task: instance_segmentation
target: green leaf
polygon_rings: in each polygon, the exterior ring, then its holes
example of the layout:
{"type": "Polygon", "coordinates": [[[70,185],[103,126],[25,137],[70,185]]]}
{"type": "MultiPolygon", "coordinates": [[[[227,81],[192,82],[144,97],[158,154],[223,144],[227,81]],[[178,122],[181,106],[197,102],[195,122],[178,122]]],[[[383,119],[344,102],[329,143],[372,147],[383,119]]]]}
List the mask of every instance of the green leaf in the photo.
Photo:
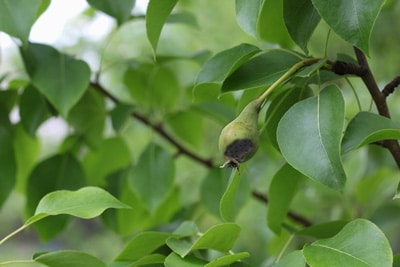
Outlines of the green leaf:
{"type": "Polygon", "coordinates": [[[158,43],[163,26],[173,9],[177,2],[177,0],[165,0],[161,1],[157,0],[150,0],[147,8],[146,15],[146,29],[147,37],[152,47],[154,56],[156,54],[158,43]]]}
{"type": "Polygon", "coordinates": [[[161,203],[165,200],[173,186],[175,171],[174,161],[171,155],[161,147],[154,144],[150,144],[145,151],[144,151],[136,165],[132,169],[132,174],[129,179],[131,190],[135,192],[144,205],[153,213],[161,203]]]}
{"type": "MultiPolygon", "coordinates": [[[[15,103],[16,104],[18,97],[18,91],[16,90],[0,90],[0,108],[7,113],[11,112],[14,107],[15,103]]],[[[1,79],[0,81],[1,83],[1,79]]]]}
{"type": "Polygon", "coordinates": [[[288,211],[292,200],[297,191],[300,184],[304,179],[304,176],[296,170],[292,168],[289,164],[285,164],[273,177],[269,189],[269,200],[267,214],[267,220],[269,228],[273,231],[278,235],[280,234],[282,227],[282,223],[286,217],[288,211]]]}
{"type": "Polygon", "coordinates": [[[196,224],[192,221],[184,221],[173,233],[174,235],[183,236],[194,236],[194,235],[198,234],[199,230],[196,224]]]}
{"type": "Polygon", "coordinates": [[[189,254],[192,248],[192,243],[185,239],[171,238],[169,238],[166,243],[171,250],[181,256],[182,258],[189,254]]]}
{"type": "Polygon", "coordinates": [[[123,126],[130,116],[133,111],[133,106],[127,104],[121,103],[115,106],[115,107],[110,113],[113,129],[117,132],[121,130],[123,126]]]}
{"type": "Polygon", "coordinates": [[[89,254],[79,251],[61,250],[63,251],[58,251],[45,253],[33,258],[35,261],[50,267],[106,267],[107,265],[99,259],[89,254]]]}
{"type": "Polygon", "coordinates": [[[187,144],[192,147],[199,149],[203,144],[204,134],[204,130],[203,115],[191,109],[187,109],[189,110],[180,111],[170,115],[166,119],[165,123],[170,127],[172,131],[179,139],[187,144]]]}
{"type": "Polygon", "coordinates": [[[193,13],[185,12],[179,12],[181,13],[170,14],[166,21],[166,23],[179,23],[194,27],[198,29],[199,27],[196,17],[193,13]]]}
{"type": "Polygon", "coordinates": [[[180,192],[178,187],[173,187],[166,197],[153,213],[151,213],[146,206],[131,189],[127,180],[129,180],[132,174],[131,170],[127,170],[127,175],[121,184],[121,193],[119,194],[119,199],[125,203],[129,204],[132,208],[131,210],[124,209],[115,211],[116,215],[111,214],[111,222],[109,217],[108,219],[110,223],[114,224],[112,226],[116,231],[122,235],[130,235],[134,232],[141,230],[152,228],[171,222],[172,219],[176,212],[183,208],[180,199],[180,192]]]}
{"type": "Polygon", "coordinates": [[[24,90],[21,96],[20,101],[19,110],[22,124],[27,133],[31,136],[35,135],[38,128],[50,115],[48,104],[43,96],[34,86],[30,85],[24,90]]]}
{"type": "Polygon", "coordinates": [[[147,255],[136,261],[132,264],[128,266],[130,267],[149,266],[159,266],[155,264],[161,264],[165,262],[166,257],[165,255],[157,254],[149,254],[151,255],[147,255]]]}
{"type": "Polygon", "coordinates": [[[251,255],[247,252],[242,252],[240,253],[227,255],[217,258],[213,260],[209,263],[203,266],[206,267],[211,267],[228,266],[228,265],[236,262],[244,258],[246,258],[250,256],[251,255]]]}
{"type": "MultiPolygon", "coordinates": [[[[368,175],[364,175],[362,180],[360,180],[354,189],[354,195],[357,201],[361,206],[364,205],[370,210],[376,209],[376,207],[380,207],[384,203],[386,199],[393,197],[393,189],[398,186],[398,175],[392,172],[386,168],[377,168],[376,171],[368,175]]],[[[398,194],[394,195],[394,199],[398,198],[398,194]]],[[[367,213],[367,208],[365,208],[365,209],[367,213]]]]}
{"type": "Polygon", "coordinates": [[[346,266],[359,267],[369,267],[371,266],[392,267],[393,257],[390,245],[383,232],[373,223],[364,219],[357,219],[347,224],[335,237],[316,241],[303,249],[303,254],[308,264],[313,267],[323,267],[327,266],[336,267],[346,266]]]}
{"type": "MultiPolygon", "coordinates": [[[[42,161],[33,169],[28,179],[26,189],[26,211],[28,216],[33,215],[40,200],[47,194],[53,191],[62,189],[75,190],[85,185],[85,174],[79,161],[77,161],[71,154],[59,154],[61,155],[56,155],[42,161]]],[[[51,238],[63,230],[69,219],[67,216],[50,217],[34,225],[35,229],[43,240],[46,240],[51,238]]]]}
{"type": "Polygon", "coordinates": [[[324,223],[313,225],[309,227],[303,229],[297,232],[296,235],[301,236],[306,236],[316,238],[318,239],[329,238],[337,234],[348,222],[348,221],[343,220],[339,220],[337,221],[332,221],[324,223]]]}
{"type": "Polygon", "coordinates": [[[23,128],[23,127],[20,123],[14,126],[14,140],[15,156],[18,168],[17,169],[17,178],[16,190],[24,194],[26,191],[26,187],[28,178],[32,170],[35,166],[37,162],[38,158],[40,154],[40,148],[39,139],[30,137],[23,128]]]}
{"type": "Polygon", "coordinates": [[[126,167],[130,164],[131,160],[131,155],[126,143],[122,138],[118,137],[114,137],[112,138],[106,139],[101,142],[100,146],[95,149],[88,152],[83,161],[84,168],[88,178],[88,184],[93,185],[100,185],[104,184],[106,176],[118,170],[126,167]],[[114,156],[118,154],[118,157],[114,156]]]}
{"type": "Polygon", "coordinates": [[[339,89],[335,85],[331,85],[323,90],[319,96],[310,98],[302,101],[294,105],[283,117],[278,126],[277,133],[278,144],[281,150],[282,154],[290,165],[305,175],[333,189],[339,190],[343,189],[346,180],[346,176],[342,164],[340,154],[340,145],[342,132],[344,121],[344,102],[343,97],[339,89]]]}
{"type": "Polygon", "coordinates": [[[391,119],[373,113],[367,112],[359,112],[349,123],[346,130],[342,143],[342,147],[343,153],[377,141],[392,139],[400,139],[400,123],[396,122],[391,119]]]}
{"type": "Polygon", "coordinates": [[[165,66],[161,66],[148,63],[141,63],[127,69],[124,76],[124,82],[128,89],[135,103],[147,109],[155,109],[164,112],[174,109],[181,93],[181,87],[177,78],[173,72],[165,66]]]}
{"type": "Polygon", "coordinates": [[[320,20],[320,16],[312,4],[311,0],[283,0],[283,12],[285,24],[288,31],[292,39],[303,51],[308,52],[307,45],[309,40],[320,20]]]}
{"type": "Polygon", "coordinates": [[[208,61],[204,65],[202,69],[198,75],[194,89],[194,95],[196,100],[211,99],[216,99],[220,92],[220,88],[225,79],[242,64],[248,60],[251,57],[260,51],[258,47],[248,44],[241,44],[232,48],[219,52],[208,61]]]}
{"type": "Polygon", "coordinates": [[[291,39],[287,29],[285,25],[283,13],[283,0],[263,0],[262,5],[257,21],[257,31],[258,35],[261,39],[271,43],[275,43],[279,44],[283,47],[291,47],[293,43],[291,39]]]}
{"type": "Polygon", "coordinates": [[[251,1],[245,0],[236,0],[236,16],[239,26],[247,33],[256,38],[257,38],[257,20],[259,15],[263,0],[255,0],[251,1]]]}
{"type": "Polygon", "coordinates": [[[228,222],[233,221],[249,197],[250,192],[250,188],[247,179],[241,175],[236,170],[232,170],[232,173],[229,179],[228,185],[220,201],[220,215],[223,220],[228,222]]]}
{"type": "Polygon", "coordinates": [[[59,52],[52,47],[47,45],[30,43],[27,48],[20,48],[25,67],[34,85],[54,106],[65,118],[71,108],[77,103],[84,93],[88,86],[91,72],[85,61],[75,59],[59,52]]]}
{"type": "Polygon", "coordinates": [[[311,0],[314,6],[318,11],[320,15],[327,23],[339,36],[352,45],[356,46],[361,49],[364,53],[369,54],[369,40],[374,24],[383,5],[384,0],[339,0],[334,2],[322,0],[311,0]]]}
{"type": "Polygon", "coordinates": [[[268,139],[272,144],[275,148],[279,150],[277,139],[277,128],[280,121],[283,116],[289,109],[291,107],[296,103],[311,96],[312,92],[310,88],[300,88],[297,87],[290,89],[279,95],[271,101],[271,103],[268,107],[267,112],[265,118],[266,127],[265,129],[268,135],[268,139]]]}
{"type": "Polygon", "coordinates": [[[216,216],[220,216],[220,202],[221,198],[226,190],[227,184],[226,178],[228,173],[226,169],[218,168],[212,168],[202,182],[201,189],[200,193],[202,194],[200,199],[202,203],[208,211],[212,214],[216,216]]]}
{"type": "Polygon", "coordinates": [[[393,267],[399,267],[400,265],[400,254],[398,254],[394,256],[394,262],[393,267]]]}
{"type": "Polygon", "coordinates": [[[274,267],[289,267],[287,266],[294,267],[305,267],[305,261],[301,251],[297,251],[294,251],[286,255],[279,261],[273,265],[271,266],[274,267]]]}
{"type": "Polygon", "coordinates": [[[0,30],[20,39],[24,44],[28,43],[29,34],[32,26],[41,13],[45,11],[50,2],[51,1],[34,0],[30,1],[28,6],[25,0],[0,0],[0,30]]]}
{"type": "Polygon", "coordinates": [[[267,86],[273,83],[292,67],[295,64],[301,60],[300,56],[298,56],[285,50],[276,49],[270,50],[253,57],[242,65],[227,78],[223,83],[222,92],[227,92],[231,91],[253,89],[267,86]]]}
{"type": "Polygon", "coordinates": [[[116,231],[121,235],[129,235],[140,230],[147,229],[151,226],[151,217],[150,213],[143,204],[138,197],[130,188],[128,182],[124,182],[126,183],[122,183],[122,191],[119,199],[133,208],[131,209],[123,209],[115,211],[116,215],[116,231]]]}
{"type": "Polygon", "coordinates": [[[8,196],[14,187],[16,181],[17,171],[17,166],[16,157],[13,145],[14,140],[10,122],[9,121],[6,113],[0,108],[0,170],[0,207],[8,196]]]}
{"type": "Polygon", "coordinates": [[[127,21],[131,18],[131,12],[135,4],[136,0],[87,0],[88,3],[93,7],[113,17],[117,20],[118,25],[120,25],[127,21]]]}
{"type": "Polygon", "coordinates": [[[105,122],[106,116],[106,109],[105,104],[104,97],[97,92],[93,90],[88,90],[78,102],[71,110],[69,114],[67,119],[69,123],[75,130],[77,134],[83,137],[86,143],[90,146],[94,148],[98,147],[102,141],[105,122]]]}
{"type": "Polygon", "coordinates": [[[156,209],[154,214],[151,214],[151,225],[158,225],[170,222],[170,221],[177,212],[182,209],[182,205],[180,188],[176,186],[174,186],[169,192],[169,193],[166,197],[156,209]]]}
{"type": "Polygon", "coordinates": [[[115,261],[135,261],[151,253],[152,253],[160,247],[165,244],[166,240],[172,235],[168,233],[158,232],[141,232],[131,239],[124,248],[121,252],[116,258],[115,261]]]}
{"type": "Polygon", "coordinates": [[[42,198],[37,206],[34,216],[27,220],[26,224],[31,224],[43,218],[43,216],[52,216],[64,214],[86,219],[97,217],[107,209],[112,208],[120,209],[121,208],[129,208],[131,207],[121,202],[106,191],[97,187],[84,187],[76,191],[60,190],[51,192],[42,198]]]}
{"type": "Polygon", "coordinates": [[[237,224],[233,223],[222,223],[214,226],[210,228],[202,235],[192,244],[185,240],[172,237],[167,240],[167,244],[174,252],[178,254],[182,257],[186,257],[190,252],[194,250],[209,249],[215,250],[226,253],[232,248],[235,242],[239,235],[241,229],[237,224]]]}
{"type": "Polygon", "coordinates": [[[165,264],[166,267],[204,267],[207,262],[203,260],[196,258],[192,256],[184,257],[186,258],[181,258],[178,254],[174,253],[171,253],[166,259],[164,264],[165,264]]]}
{"type": "Polygon", "coordinates": [[[191,249],[211,249],[216,250],[222,252],[229,252],[232,248],[235,242],[239,235],[241,229],[237,224],[233,223],[225,223],[219,224],[214,226],[210,228],[202,235],[196,240],[191,249]]]}

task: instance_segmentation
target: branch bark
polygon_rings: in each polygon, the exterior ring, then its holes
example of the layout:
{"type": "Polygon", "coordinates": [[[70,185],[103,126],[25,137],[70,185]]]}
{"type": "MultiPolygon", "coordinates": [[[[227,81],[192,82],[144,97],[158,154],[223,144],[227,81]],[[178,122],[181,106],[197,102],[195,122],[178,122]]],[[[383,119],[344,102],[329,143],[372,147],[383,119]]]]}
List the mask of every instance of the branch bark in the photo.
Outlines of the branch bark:
{"type": "MultiPolygon", "coordinates": [[[[205,159],[194,153],[185,147],[172,136],[168,133],[164,129],[162,124],[157,124],[153,123],[146,117],[136,112],[131,112],[131,116],[153,129],[170,143],[178,149],[178,153],[185,155],[195,161],[199,163],[208,168],[213,168],[214,165],[211,159],[205,159]]],[[[89,85],[109,99],[116,104],[121,103],[118,99],[106,90],[97,82],[93,82],[89,85]]]]}
{"type": "MultiPolygon", "coordinates": [[[[308,227],[312,225],[312,222],[303,216],[299,214],[292,211],[288,211],[287,217],[300,224],[304,226],[304,227],[308,227]]],[[[269,201],[267,196],[257,191],[253,191],[252,194],[254,198],[267,205],[269,201]]]]}
{"type": "MultiPolygon", "coordinates": [[[[354,47],[354,51],[357,59],[358,64],[349,63],[340,61],[331,62],[332,70],[335,74],[344,75],[348,74],[353,75],[360,77],[367,88],[377,108],[379,114],[384,117],[391,118],[389,108],[387,104],[387,96],[394,91],[395,88],[400,85],[400,76],[396,77],[395,79],[385,86],[385,88],[381,91],[378,86],[369,66],[367,59],[364,53],[358,48],[354,47]]],[[[388,149],[397,165],[400,169],[400,148],[399,144],[397,140],[385,140],[375,144],[377,144],[388,149]]]]}
{"type": "MultiPolygon", "coordinates": [[[[391,117],[390,114],[386,99],[388,99],[383,91],[381,92],[378,86],[372,73],[366,58],[365,54],[359,49],[355,47],[354,50],[359,64],[365,71],[364,75],[360,76],[370,93],[377,108],[380,115],[389,118],[391,117]]],[[[398,167],[400,168],[400,148],[399,144],[397,140],[385,140],[385,146],[390,152],[398,167]]]]}

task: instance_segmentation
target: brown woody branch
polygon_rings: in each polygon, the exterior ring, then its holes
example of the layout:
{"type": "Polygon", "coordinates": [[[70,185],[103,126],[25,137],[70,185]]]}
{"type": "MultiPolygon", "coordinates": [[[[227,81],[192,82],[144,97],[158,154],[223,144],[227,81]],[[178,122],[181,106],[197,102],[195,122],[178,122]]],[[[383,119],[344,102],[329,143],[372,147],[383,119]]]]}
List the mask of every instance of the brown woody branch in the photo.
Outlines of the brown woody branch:
{"type": "MultiPolygon", "coordinates": [[[[130,115],[143,123],[153,129],[170,143],[178,149],[178,153],[186,156],[203,165],[208,168],[215,167],[211,159],[206,159],[199,156],[191,151],[185,147],[168,133],[165,130],[161,124],[151,122],[148,118],[136,112],[132,112],[130,115]]],[[[92,87],[112,101],[116,104],[120,103],[120,101],[106,90],[98,83],[92,81],[91,86],[92,87]]]]}
{"type": "MultiPolygon", "coordinates": [[[[312,225],[312,222],[307,219],[308,218],[303,217],[303,216],[291,211],[288,211],[287,217],[298,223],[299,223],[305,227],[308,227],[312,225]]],[[[263,203],[268,204],[269,201],[267,196],[257,191],[253,191],[252,194],[253,197],[263,203]]]]}
{"type": "MultiPolygon", "coordinates": [[[[147,118],[141,114],[132,111],[131,116],[153,129],[170,143],[178,149],[178,154],[183,154],[195,161],[210,169],[215,167],[211,159],[205,159],[192,152],[175,139],[172,135],[165,131],[162,124],[157,124],[153,123],[147,118]]],[[[93,88],[116,104],[120,103],[120,101],[97,82],[93,82],[89,85],[93,88]]],[[[288,213],[288,217],[306,227],[312,225],[312,223],[304,217],[300,215],[290,211],[288,213]]],[[[252,196],[267,205],[268,201],[267,196],[253,190],[252,196]]]]}
{"type": "MultiPolygon", "coordinates": [[[[366,86],[375,104],[380,115],[389,118],[391,118],[389,108],[387,104],[387,96],[393,92],[394,88],[400,84],[400,77],[396,77],[392,82],[385,86],[385,88],[381,91],[378,86],[372,73],[366,58],[365,54],[359,49],[355,47],[354,49],[358,64],[359,65],[355,64],[338,61],[332,64],[332,71],[339,75],[343,75],[348,74],[355,75],[361,78],[363,82],[366,86]]],[[[400,168],[400,148],[399,143],[395,140],[386,140],[382,142],[381,141],[381,145],[389,150],[398,167],[400,168]]]]}
{"type": "Polygon", "coordinates": [[[386,85],[382,91],[382,92],[385,96],[389,96],[390,94],[394,92],[395,88],[399,86],[400,84],[400,76],[397,76],[390,82],[386,85]]]}

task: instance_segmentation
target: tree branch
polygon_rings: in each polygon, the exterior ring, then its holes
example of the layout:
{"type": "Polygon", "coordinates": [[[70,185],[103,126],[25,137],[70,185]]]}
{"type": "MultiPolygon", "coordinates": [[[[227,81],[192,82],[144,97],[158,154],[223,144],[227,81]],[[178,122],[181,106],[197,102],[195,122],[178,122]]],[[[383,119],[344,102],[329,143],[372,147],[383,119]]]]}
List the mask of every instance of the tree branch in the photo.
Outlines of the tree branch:
{"type": "MultiPolygon", "coordinates": [[[[185,147],[172,136],[168,133],[165,130],[161,124],[157,124],[153,123],[147,118],[141,114],[132,111],[131,116],[140,121],[154,130],[163,137],[170,143],[178,149],[178,153],[186,156],[203,165],[208,168],[213,168],[214,165],[211,159],[205,159],[192,152],[185,147]]],[[[118,99],[106,90],[97,82],[93,82],[89,85],[109,99],[116,104],[121,103],[118,99]]]]}
{"type": "MultiPolygon", "coordinates": [[[[365,55],[361,50],[356,47],[354,47],[355,54],[359,65],[351,63],[339,61],[334,62],[330,62],[331,66],[331,70],[335,73],[339,75],[347,75],[345,74],[355,75],[361,78],[363,82],[366,86],[377,108],[379,114],[384,117],[391,118],[389,108],[387,104],[387,96],[393,92],[396,87],[400,85],[400,76],[396,77],[395,79],[385,86],[385,87],[381,92],[371,71],[365,55]]],[[[398,167],[400,168],[400,148],[399,144],[397,140],[383,140],[385,141],[375,142],[375,143],[389,150],[398,167]]]]}
{"type": "MultiPolygon", "coordinates": [[[[312,222],[307,219],[308,218],[303,217],[303,216],[291,211],[288,211],[287,216],[288,217],[294,221],[298,223],[299,223],[305,227],[308,227],[312,225],[312,222]]],[[[261,193],[256,191],[253,191],[252,193],[253,197],[263,203],[268,204],[269,200],[268,201],[268,197],[261,193]]]]}
{"type": "MultiPolygon", "coordinates": [[[[354,47],[355,53],[359,64],[361,68],[365,69],[365,73],[363,75],[359,76],[363,81],[370,93],[377,108],[380,115],[385,117],[390,118],[390,114],[386,99],[386,95],[383,91],[381,92],[377,84],[368,64],[365,54],[358,48],[354,47]]],[[[395,140],[385,140],[385,146],[389,150],[397,165],[400,169],[400,148],[399,143],[395,140]]]]}
{"type": "Polygon", "coordinates": [[[390,82],[386,85],[382,91],[382,92],[386,97],[393,93],[395,88],[400,85],[400,76],[397,76],[390,82]]]}

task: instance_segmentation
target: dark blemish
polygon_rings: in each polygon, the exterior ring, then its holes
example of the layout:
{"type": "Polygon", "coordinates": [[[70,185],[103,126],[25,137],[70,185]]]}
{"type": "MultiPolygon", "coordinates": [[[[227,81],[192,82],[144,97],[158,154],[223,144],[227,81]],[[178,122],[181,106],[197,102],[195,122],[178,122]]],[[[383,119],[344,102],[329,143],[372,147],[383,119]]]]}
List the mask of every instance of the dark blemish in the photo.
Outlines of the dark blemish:
{"type": "Polygon", "coordinates": [[[230,167],[236,167],[237,163],[239,163],[243,162],[250,153],[254,150],[254,146],[253,142],[249,139],[242,139],[238,140],[235,140],[234,142],[227,146],[226,150],[224,154],[227,157],[235,160],[236,161],[231,164],[235,166],[230,166],[230,164],[227,165],[230,167]]]}

